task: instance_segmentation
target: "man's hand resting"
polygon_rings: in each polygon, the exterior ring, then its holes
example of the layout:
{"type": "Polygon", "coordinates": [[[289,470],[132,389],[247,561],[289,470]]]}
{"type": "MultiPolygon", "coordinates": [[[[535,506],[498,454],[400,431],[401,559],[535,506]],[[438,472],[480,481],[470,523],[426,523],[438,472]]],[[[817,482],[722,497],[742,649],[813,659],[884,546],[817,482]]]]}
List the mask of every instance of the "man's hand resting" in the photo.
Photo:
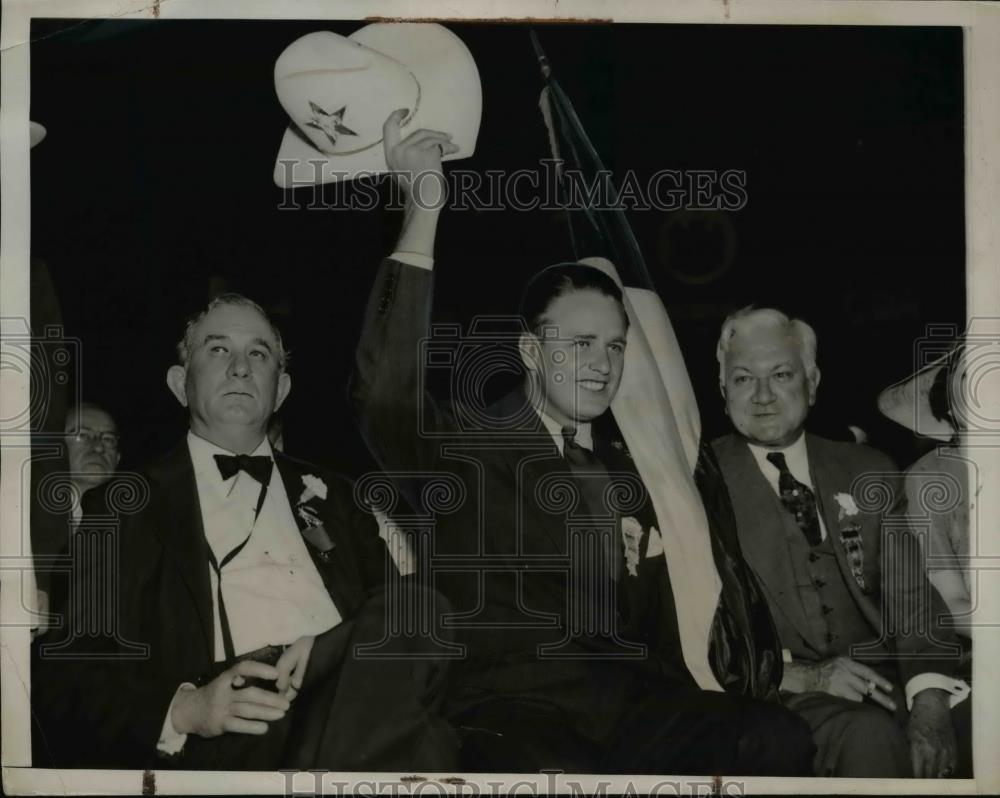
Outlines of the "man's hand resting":
{"type": "Polygon", "coordinates": [[[275,681],[280,674],[277,668],[260,662],[245,660],[225,671],[207,684],[194,690],[179,690],[171,711],[171,723],[179,734],[194,734],[204,737],[214,737],[227,732],[262,735],[268,731],[268,723],[282,719],[291,703],[282,695],[257,687],[240,688],[248,677],[275,681]]]}
{"type": "Polygon", "coordinates": [[[867,696],[890,711],[895,711],[896,704],[889,696],[892,690],[892,684],[868,666],[843,656],[815,663],[794,662],[785,664],[781,689],[796,693],[818,691],[860,702],[867,696]]]}
{"type": "Polygon", "coordinates": [[[292,644],[284,651],[276,664],[278,673],[276,684],[279,693],[291,701],[301,689],[307,668],[315,637],[311,636],[302,636],[292,644]]]}

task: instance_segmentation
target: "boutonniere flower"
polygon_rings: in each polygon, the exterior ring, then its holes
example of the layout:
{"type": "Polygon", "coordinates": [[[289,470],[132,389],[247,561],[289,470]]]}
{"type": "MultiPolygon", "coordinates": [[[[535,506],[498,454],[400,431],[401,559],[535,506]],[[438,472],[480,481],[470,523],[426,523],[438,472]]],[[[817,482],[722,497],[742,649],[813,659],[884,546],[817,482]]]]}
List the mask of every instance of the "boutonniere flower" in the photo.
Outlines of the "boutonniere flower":
{"type": "Polygon", "coordinates": [[[634,517],[622,517],[621,526],[625,555],[625,562],[628,573],[632,576],[638,576],[637,568],[640,557],[640,545],[642,534],[642,527],[634,517]]]}
{"type": "Polygon", "coordinates": [[[855,516],[859,514],[859,509],[852,495],[847,493],[838,493],[833,497],[838,504],[840,516],[842,518],[851,516],[855,516]]]}
{"type": "Polygon", "coordinates": [[[311,474],[302,475],[302,481],[305,487],[298,503],[308,502],[314,496],[325,501],[327,497],[327,487],[323,480],[311,474]]]}
{"type": "Polygon", "coordinates": [[[860,511],[855,501],[851,495],[846,493],[836,493],[834,498],[838,505],[838,518],[840,537],[852,575],[862,592],[868,592],[868,586],[864,571],[864,554],[861,536],[860,511]]]}

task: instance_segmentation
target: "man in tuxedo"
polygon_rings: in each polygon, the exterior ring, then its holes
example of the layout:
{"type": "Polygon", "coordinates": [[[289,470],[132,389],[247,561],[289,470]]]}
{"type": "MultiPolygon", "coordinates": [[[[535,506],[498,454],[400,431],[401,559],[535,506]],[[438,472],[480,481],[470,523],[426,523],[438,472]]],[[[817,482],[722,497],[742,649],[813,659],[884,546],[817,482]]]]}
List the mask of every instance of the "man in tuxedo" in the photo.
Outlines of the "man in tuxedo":
{"type": "Polygon", "coordinates": [[[741,546],[765,590],[777,626],[786,662],[781,686],[784,703],[808,721],[818,745],[816,769],[820,775],[860,777],[942,777],[972,766],[967,752],[956,765],[956,731],[968,727],[968,686],[950,676],[959,658],[953,634],[938,625],[942,603],[923,575],[916,537],[905,522],[906,506],[899,475],[887,456],[862,444],[831,441],[805,432],[806,419],[816,399],[820,373],[816,365],[816,335],[810,326],[775,310],[745,308],[725,320],[717,348],[721,388],[735,432],[712,443],[732,498],[741,546]]]}
{"type": "MultiPolygon", "coordinates": [[[[431,550],[434,560],[423,575],[449,598],[465,652],[446,710],[463,740],[463,769],[521,773],[553,768],[574,772],[777,774],[807,774],[813,748],[805,725],[778,705],[751,696],[768,694],[781,660],[767,657],[773,631],[766,613],[758,614],[733,541],[711,541],[726,586],[712,641],[717,677],[734,691],[700,689],[682,656],[677,614],[656,513],[608,409],[622,379],[628,322],[620,287],[601,270],[574,263],[542,270],[525,288],[521,311],[527,327],[518,344],[525,379],[518,389],[489,406],[438,403],[422,390],[421,342],[429,336],[434,242],[444,189],[440,158],[456,150],[447,134],[418,129],[402,139],[399,111],[384,124],[385,159],[408,197],[396,250],[379,267],[363,324],[351,394],[362,430],[375,457],[400,487],[418,515],[436,515],[431,550]],[[426,488],[437,477],[453,485],[453,505],[426,488]],[[744,670],[730,682],[729,668],[744,670]]],[[[486,380],[491,372],[471,367],[476,379],[486,380]]]]}
{"type": "Polygon", "coordinates": [[[54,764],[96,767],[165,767],[229,769],[325,768],[343,770],[434,770],[453,766],[452,731],[436,715],[445,671],[417,639],[384,639],[391,601],[421,593],[417,585],[399,586],[391,599],[382,587],[394,574],[373,516],[355,505],[349,481],[274,451],[266,437],[268,421],[292,387],[281,336],[259,305],[239,295],[222,295],[190,321],[179,347],[180,362],[167,370],[167,386],[190,414],[190,430],[179,446],[141,475],[124,475],[87,494],[77,552],[98,550],[76,593],[107,604],[68,607],[69,638],[41,653],[43,671],[36,683],[43,713],[51,719],[44,733],[69,739],[53,746],[54,764]],[[84,625],[101,616],[116,622],[96,636],[84,625]],[[356,644],[381,644],[380,658],[358,656],[356,644]]]}

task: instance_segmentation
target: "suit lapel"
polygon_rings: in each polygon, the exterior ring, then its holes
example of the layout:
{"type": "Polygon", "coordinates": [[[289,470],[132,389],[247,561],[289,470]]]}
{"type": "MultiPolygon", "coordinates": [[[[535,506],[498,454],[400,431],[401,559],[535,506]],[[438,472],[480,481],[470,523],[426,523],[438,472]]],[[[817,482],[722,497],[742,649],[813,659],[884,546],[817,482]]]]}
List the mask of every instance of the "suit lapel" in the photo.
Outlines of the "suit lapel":
{"type": "Polygon", "coordinates": [[[810,471],[819,508],[841,572],[851,594],[870,624],[877,630],[881,628],[880,614],[870,597],[862,591],[852,572],[841,536],[838,501],[834,498],[837,493],[849,494],[853,479],[851,470],[843,467],[836,457],[827,456],[823,440],[807,434],[807,447],[810,471]]]}
{"type": "Polygon", "coordinates": [[[785,512],[746,443],[735,436],[729,436],[718,446],[717,453],[720,467],[723,471],[731,499],[744,556],[756,573],[765,590],[772,595],[772,606],[778,607],[799,634],[815,648],[823,648],[815,639],[801,603],[784,536],[785,512]]]}
{"type": "Polygon", "coordinates": [[[149,472],[150,479],[158,485],[151,492],[162,502],[155,512],[154,527],[164,549],[173,560],[190,593],[199,618],[201,629],[210,658],[214,658],[214,613],[209,572],[208,550],[203,527],[200,504],[193,467],[185,440],[154,467],[149,472]]]}
{"type": "Polygon", "coordinates": [[[341,616],[347,618],[360,606],[362,590],[358,568],[351,564],[351,553],[332,510],[335,497],[329,493],[325,499],[314,498],[308,501],[310,507],[315,509],[320,525],[311,525],[307,519],[309,514],[299,510],[299,500],[306,486],[303,478],[308,472],[298,462],[275,451],[275,462],[282,480],[295,523],[302,537],[310,556],[341,616]]]}

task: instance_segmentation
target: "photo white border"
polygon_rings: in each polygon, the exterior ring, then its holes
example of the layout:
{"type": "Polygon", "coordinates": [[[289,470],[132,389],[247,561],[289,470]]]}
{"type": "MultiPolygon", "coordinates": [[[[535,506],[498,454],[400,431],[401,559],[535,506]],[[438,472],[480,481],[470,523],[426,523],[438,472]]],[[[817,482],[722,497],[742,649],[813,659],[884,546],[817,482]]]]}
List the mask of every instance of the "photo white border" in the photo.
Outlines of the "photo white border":
{"type": "MultiPolygon", "coordinates": [[[[907,2],[903,0],[673,0],[624,0],[615,6],[605,0],[514,0],[502,3],[485,0],[424,0],[419,4],[401,0],[376,0],[370,3],[332,0],[3,0],[0,64],[0,187],[3,199],[0,226],[0,318],[27,317],[30,233],[29,82],[29,32],[32,17],[147,19],[285,19],[344,20],[405,19],[526,21],[539,20],[739,24],[963,26],[965,35],[965,161],[967,313],[970,318],[1000,314],[1000,4],[970,2],[907,2]]],[[[3,786],[7,794],[46,793],[141,794],[144,774],[139,771],[38,770],[28,767],[31,745],[25,731],[29,714],[28,617],[19,598],[33,590],[30,553],[22,550],[22,467],[30,453],[3,436],[0,481],[0,686],[3,786]]],[[[974,781],[727,778],[718,786],[725,795],[738,780],[749,794],[842,793],[968,794],[1000,792],[1000,738],[997,719],[988,709],[1000,706],[1000,685],[990,664],[1000,662],[1000,635],[995,627],[974,629],[974,781]]],[[[281,773],[192,773],[154,771],[155,791],[170,794],[283,794],[287,783],[281,773]]],[[[991,549],[979,553],[1000,558],[1000,471],[1000,447],[971,448],[985,487],[979,498],[979,517],[988,520],[979,541],[991,549]]],[[[639,793],[680,777],[572,777],[588,792],[606,783],[608,795],[631,787],[639,793]]],[[[0,374],[0,407],[26,407],[28,376],[5,369],[0,374]]],[[[1000,617],[1000,577],[979,579],[981,617],[1000,617]]],[[[488,792],[488,782],[504,778],[508,786],[537,784],[537,792],[546,792],[554,782],[547,776],[492,776],[461,774],[488,792]]],[[[437,795],[449,792],[471,793],[457,784],[409,782],[413,793],[437,795]]],[[[1000,420],[1000,395],[980,409],[980,416],[1000,420]]],[[[349,774],[358,780],[390,782],[393,774],[349,774]]],[[[691,791],[704,792],[705,778],[691,780],[691,791]]],[[[86,158],[86,152],[67,153],[68,175],[74,158],[86,158]]],[[[565,789],[571,777],[560,776],[554,784],[565,789]]]]}

